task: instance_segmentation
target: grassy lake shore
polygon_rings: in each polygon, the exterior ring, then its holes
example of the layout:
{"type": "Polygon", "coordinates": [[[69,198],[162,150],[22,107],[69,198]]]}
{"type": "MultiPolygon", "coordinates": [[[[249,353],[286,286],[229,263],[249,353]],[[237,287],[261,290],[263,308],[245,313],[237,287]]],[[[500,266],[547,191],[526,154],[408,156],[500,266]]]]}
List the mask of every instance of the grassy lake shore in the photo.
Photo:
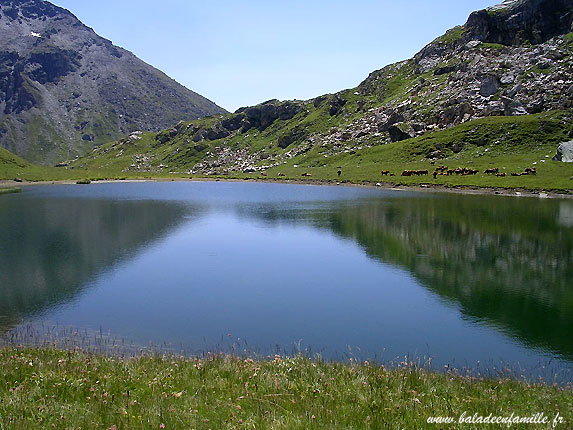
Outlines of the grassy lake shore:
{"type": "Polygon", "coordinates": [[[570,384],[565,387],[534,384],[501,378],[478,378],[459,375],[454,372],[430,372],[405,361],[393,369],[368,363],[334,363],[300,357],[271,357],[261,360],[225,355],[208,355],[203,358],[144,356],[126,358],[64,350],[8,347],[0,349],[0,362],[3,368],[0,384],[0,429],[56,428],[62,429],[329,429],[500,428],[501,425],[459,424],[459,416],[469,416],[530,417],[543,415],[550,422],[545,425],[514,424],[510,428],[552,428],[552,421],[557,417],[557,428],[568,429],[573,421],[573,391],[570,384]],[[452,417],[454,424],[429,424],[429,417],[452,417]]]}
{"type": "MultiPolygon", "coordinates": [[[[572,199],[573,193],[564,190],[548,191],[542,189],[492,187],[482,187],[472,186],[423,183],[415,184],[405,184],[389,182],[372,182],[366,181],[356,182],[325,179],[275,178],[255,177],[246,177],[240,178],[195,176],[191,178],[187,177],[174,176],[168,177],[163,177],[127,178],[116,179],[100,178],[91,178],[90,183],[169,182],[255,182],[285,184],[334,186],[347,186],[389,189],[399,191],[410,191],[444,193],[511,196],[526,197],[572,199]]],[[[0,180],[0,195],[2,189],[11,188],[16,184],[20,187],[44,185],[77,185],[81,179],[45,180],[16,182],[11,180],[0,180]]]]}

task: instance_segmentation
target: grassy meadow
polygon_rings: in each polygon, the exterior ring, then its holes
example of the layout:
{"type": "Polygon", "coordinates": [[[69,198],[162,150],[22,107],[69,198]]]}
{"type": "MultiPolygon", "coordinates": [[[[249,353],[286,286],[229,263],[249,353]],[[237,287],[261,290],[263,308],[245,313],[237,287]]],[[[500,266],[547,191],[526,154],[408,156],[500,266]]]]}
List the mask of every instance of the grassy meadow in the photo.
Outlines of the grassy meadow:
{"type": "MultiPolygon", "coordinates": [[[[567,112],[555,112],[517,117],[488,117],[399,142],[382,145],[373,135],[360,142],[349,141],[348,146],[356,149],[342,151],[331,147],[328,143],[313,146],[306,151],[262,172],[248,173],[230,168],[225,174],[189,175],[189,170],[197,163],[213,156],[221,146],[242,150],[247,146],[252,153],[263,151],[276,158],[292,148],[281,149],[273,143],[289,124],[279,120],[264,132],[250,131],[248,144],[241,134],[224,139],[203,142],[201,153],[196,152],[185,133],[159,146],[155,139],[156,133],[146,133],[137,141],[124,140],[99,147],[93,152],[71,163],[69,167],[51,167],[35,165],[5,151],[0,151],[0,179],[9,180],[16,178],[28,181],[79,181],[92,180],[195,178],[314,181],[334,183],[377,184],[416,186],[425,185],[458,188],[487,188],[541,190],[570,194],[573,189],[573,163],[552,161],[559,143],[570,139],[572,120],[567,112]],[[479,170],[477,175],[439,175],[434,179],[432,173],[441,164],[449,169],[464,168],[479,170]],[[429,176],[400,176],[404,170],[429,170],[429,176]],[[536,175],[511,176],[533,167],[538,171],[536,175]],[[503,177],[483,173],[489,168],[498,168],[503,177]],[[439,151],[440,159],[431,160],[428,155],[439,151]],[[381,171],[390,171],[388,175],[382,175],[381,171]]],[[[320,123],[320,115],[315,111],[313,121],[320,123]]],[[[262,166],[268,161],[262,159],[257,165],[262,166]]]]}
{"type": "MultiPolygon", "coordinates": [[[[196,359],[164,356],[143,356],[127,358],[50,349],[30,349],[10,347],[0,350],[2,373],[0,381],[0,429],[9,429],[179,429],[334,429],[509,428],[501,425],[459,424],[458,419],[465,412],[467,416],[480,415],[532,417],[543,413],[551,422],[557,417],[556,428],[570,428],[573,418],[573,393],[571,386],[563,387],[529,383],[496,377],[479,378],[460,375],[450,371],[440,373],[427,371],[406,361],[391,369],[365,362],[333,363],[301,357],[272,357],[262,360],[223,355],[209,355],[196,359]],[[430,417],[455,417],[454,424],[428,424],[430,417]]],[[[510,428],[552,428],[550,424],[543,426],[513,424],[510,428]]]]}

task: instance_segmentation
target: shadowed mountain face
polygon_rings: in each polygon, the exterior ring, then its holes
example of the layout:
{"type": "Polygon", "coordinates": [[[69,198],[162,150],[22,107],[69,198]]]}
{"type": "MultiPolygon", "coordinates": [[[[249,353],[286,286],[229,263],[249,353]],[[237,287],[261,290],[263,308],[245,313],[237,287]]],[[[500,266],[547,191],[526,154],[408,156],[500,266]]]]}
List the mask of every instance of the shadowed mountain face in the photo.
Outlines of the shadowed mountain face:
{"type": "Polygon", "coordinates": [[[84,25],[68,11],[43,0],[0,0],[0,145],[32,161],[46,163],[67,159],[79,153],[84,153],[95,145],[113,140],[133,131],[161,130],[183,119],[194,119],[226,112],[212,102],[182,86],[158,70],[140,60],[131,53],[114,45],[84,25]]]}
{"type": "Polygon", "coordinates": [[[186,209],[179,205],[146,201],[116,202],[109,200],[97,200],[85,199],[80,204],[72,199],[33,199],[22,204],[18,195],[16,199],[1,199],[0,204],[0,294],[0,330],[5,330],[39,313],[77,298],[93,278],[166,234],[182,222],[186,209]]]}
{"type": "MultiPolygon", "coordinates": [[[[573,204],[567,201],[553,202],[493,197],[448,196],[440,198],[406,198],[381,201],[373,200],[369,204],[351,205],[330,211],[290,212],[266,210],[263,218],[270,223],[288,220],[308,223],[331,231],[342,237],[352,239],[362,246],[370,257],[405,269],[414,275],[422,285],[447,301],[457,305],[466,317],[495,328],[531,346],[552,351],[568,359],[573,359],[573,343],[570,335],[573,331],[573,204]]],[[[260,216],[248,212],[247,216],[260,216]]]]}

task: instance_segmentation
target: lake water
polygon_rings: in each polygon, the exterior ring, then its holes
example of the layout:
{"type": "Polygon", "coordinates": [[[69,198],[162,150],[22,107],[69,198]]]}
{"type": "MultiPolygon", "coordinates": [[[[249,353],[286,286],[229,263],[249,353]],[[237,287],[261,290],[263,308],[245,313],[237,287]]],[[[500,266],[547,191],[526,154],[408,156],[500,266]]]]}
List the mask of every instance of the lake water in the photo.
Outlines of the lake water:
{"type": "Polygon", "coordinates": [[[130,183],[29,187],[20,194],[0,196],[0,332],[5,334],[29,325],[78,327],[90,331],[102,331],[137,344],[167,345],[193,353],[228,348],[262,355],[301,351],[343,361],[351,357],[384,361],[432,357],[434,366],[500,367],[525,368],[530,375],[541,375],[547,367],[569,380],[573,361],[573,201],[481,196],[426,194],[375,189],[256,183],[176,182],[172,183],[130,183]]]}

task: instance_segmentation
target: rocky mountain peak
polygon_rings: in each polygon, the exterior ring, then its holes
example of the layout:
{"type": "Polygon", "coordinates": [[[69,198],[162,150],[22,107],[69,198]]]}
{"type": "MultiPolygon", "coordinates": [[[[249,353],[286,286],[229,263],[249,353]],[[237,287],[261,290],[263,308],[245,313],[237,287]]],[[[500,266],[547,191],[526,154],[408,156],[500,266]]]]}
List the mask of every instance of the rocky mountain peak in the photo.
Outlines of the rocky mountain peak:
{"type": "Polygon", "coordinates": [[[130,52],[114,45],[111,41],[99,36],[67,10],[43,0],[0,0],[0,145],[32,161],[44,163],[52,163],[84,153],[93,146],[110,141],[137,130],[161,130],[181,120],[195,119],[226,112],[209,100],[180,85],[158,70],[140,60],[130,52]]]}
{"type": "Polygon", "coordinates": [[[518,45],[528,42],[532,44],[540,44],[556,36],[572,32],[573,14],[573,0],[507,0],[500,4],[471,14],[465,26],[465,39],[507,45],[518,45]]]}

